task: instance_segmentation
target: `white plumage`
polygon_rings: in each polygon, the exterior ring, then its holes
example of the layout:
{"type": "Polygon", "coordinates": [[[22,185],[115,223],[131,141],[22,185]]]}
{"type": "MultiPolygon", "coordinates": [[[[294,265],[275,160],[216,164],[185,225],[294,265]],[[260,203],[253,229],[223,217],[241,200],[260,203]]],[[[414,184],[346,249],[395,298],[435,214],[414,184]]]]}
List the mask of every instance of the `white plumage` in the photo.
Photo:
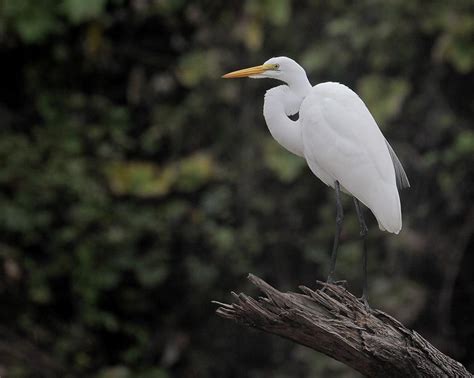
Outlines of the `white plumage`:
{"type": "Polygon", "coordinates": [[[401,210],[394,166],[385,139],[369,111],[361,99],[350,88],[338,83],[327,82],[314,86],[301,104],[299,121],[304,149],[304,155],[313,173],[329,186],[334,187],[334,182],[338,180],[343,190],[357,198],[373,212],[381,229],[398,234],[402,227],[401,210]]]}
{"type": "Polygon", "coordinates": [[[401,207],[397,188],[409,187],[408,179],[397,157],[383,135],[367,107],[357,94],[344,85],[333,82],[322,83],[312,87],[309,82],[303,68],[290,58],[280,57],[268,60],[264,65],[234,72],[224,76],[231,77],[274,78],[288,83],[270,89],[265,93],[264,116],[268,127],[272,135],[281,145],[294,154],[305,158],[312,172],[327,185],[334,188],[336,179],[340,184],[342,190],[356,198],[370,209],[375,216],[381,229],[398,234],[402,227],[401,207]],[[288,116],[299,113],[299,119],[293,122],[288,116]]]}
{"type": "Polygon", "coordinates": [[[273,78],[287,83],[270,89],[266,92],[263,112],[269,130],[276,141],[289,151],[304,158],[313,173],[327,185],[335,189],[336,195],[336,230],[331,258],[328,282],[333,283],[334,279],[336,261],[343,216],[343,211],[340,199],[341,190],[353,196],[364,242],[363,261],[364,280],[362,300],[368,307],[367,280],[367,248],[366,244],[367,228],[359,202],[367,206],[375,216],[381,229],[398,234],[402,227],[401,207],[398,188],[409,187],[408,179],[397,156],[382,134],[376,122],[364,103],[355,92],[342,84],[331,82],[323,83],[312,87],[303,68],[292,59],[286,57],[270,58],[264,65],[232,72],[223,76],[225,78],[249,77],[254,78],[273,78]],[[299,112],[299,119],[294,121],[288,117],[299,112]]]}

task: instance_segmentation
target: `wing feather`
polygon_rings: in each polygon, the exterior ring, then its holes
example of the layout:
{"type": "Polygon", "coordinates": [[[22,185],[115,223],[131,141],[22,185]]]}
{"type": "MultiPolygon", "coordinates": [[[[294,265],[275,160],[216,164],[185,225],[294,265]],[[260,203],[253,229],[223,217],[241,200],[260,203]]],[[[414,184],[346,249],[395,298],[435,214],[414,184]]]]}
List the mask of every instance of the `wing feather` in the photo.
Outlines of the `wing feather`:
{"type": "Polygon", "coordinates": [[[396,154],[386,139],[385,141],[387,146],[394,166],[396,178],[397,185],[398,189],[410,188],[410,184],[407,176],[401,163],[396,154]]]}
{"type": "Polygon", "coordinates": [[[398,168],[401,164],[396,164],[384,137],[366,106],[354,92],[345,86],[337,83],[323,83],[314,87],[302,104],[300,111],[305,156],[311,169],[327,184],[333,186],[335,179],[350,193],[371,209],[378,221],[380,227],[394,233],[398,233],[401,228],[401,217],[400,202],[397,187],[397,169],[401,180],[405,178],[398,168]]]}

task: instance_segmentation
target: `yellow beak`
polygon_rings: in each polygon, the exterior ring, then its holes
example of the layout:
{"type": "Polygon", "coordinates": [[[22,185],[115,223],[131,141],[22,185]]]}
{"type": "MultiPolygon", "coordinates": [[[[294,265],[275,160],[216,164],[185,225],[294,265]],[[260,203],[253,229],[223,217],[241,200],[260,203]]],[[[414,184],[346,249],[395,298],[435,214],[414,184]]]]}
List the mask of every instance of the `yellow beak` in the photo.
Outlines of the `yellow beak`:
{"type": "Polygon", "coordinates": [[[260,74],[275,67],[271,64],[264,64],[262,65],[256,66],[231,72],[224,75],[221,77],[226,79],[231,78],[238,78],[247,77],[253,75],[260,74]]]}

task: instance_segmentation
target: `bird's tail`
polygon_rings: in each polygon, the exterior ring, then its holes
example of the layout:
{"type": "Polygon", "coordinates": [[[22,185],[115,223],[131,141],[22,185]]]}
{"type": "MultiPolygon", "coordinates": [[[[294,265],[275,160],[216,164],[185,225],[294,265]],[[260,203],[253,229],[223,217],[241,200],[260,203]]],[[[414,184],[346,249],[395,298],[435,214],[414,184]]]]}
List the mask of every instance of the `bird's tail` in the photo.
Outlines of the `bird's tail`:
{"type": "Polygon", "coordinates": [[[384,196],[377,196],[380,202],[371,206],[371,209],[377,219],[379,227],[382,231],[386,231],[397,234],[399,233],[402,227],[401,205],[398,190],[394,187],[388,186],[384,188],[388,193],[384,196]]]}

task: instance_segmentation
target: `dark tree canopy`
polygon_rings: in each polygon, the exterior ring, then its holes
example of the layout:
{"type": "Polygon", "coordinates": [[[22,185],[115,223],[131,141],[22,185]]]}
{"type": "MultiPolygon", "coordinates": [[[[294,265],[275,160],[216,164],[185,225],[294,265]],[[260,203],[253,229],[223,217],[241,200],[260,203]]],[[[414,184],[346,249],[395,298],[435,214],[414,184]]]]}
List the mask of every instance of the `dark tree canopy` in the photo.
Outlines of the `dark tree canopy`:
{"type": "MultiPolygon", "coordinates": [[[[380,232],[369,215],[369,281],[372,303],[397,318],[472,371],[474,367],[474,282],[472,276],[474,240],[474,133],[473,129],[474,11],[470,0],[418,2],[414,1],[233,1],[223,2],[167,0],[5,0],[0,3],[0,301],[0,376],[184,377],[315,376],[349,377],[356,373],[338,362],[283,340],[243,331],[215,317],[211,299],[225,299],[229,290],[247,291],[243,278],[252,271],[284,291],[302,284],[311,287],[326,276],[334,221],[333,193],[311,174],[304,161],[287,153],[270,137],[262,116],[263,92],[275,83],[260,80],[222,81],[219,76],[231,70],[262,63],[271,56],[288,55],[299,61],[306,69],[311,82],[338,81],[350,86],[363,98],[406,169],[412,188],[401,193],[404,227],[399,237],[380,232]]],[[[350,292],[360,293],[361,279],[357,220],[349,197],[345,197],[346,216],[336,276],[347,280],[350,292]]]]}

